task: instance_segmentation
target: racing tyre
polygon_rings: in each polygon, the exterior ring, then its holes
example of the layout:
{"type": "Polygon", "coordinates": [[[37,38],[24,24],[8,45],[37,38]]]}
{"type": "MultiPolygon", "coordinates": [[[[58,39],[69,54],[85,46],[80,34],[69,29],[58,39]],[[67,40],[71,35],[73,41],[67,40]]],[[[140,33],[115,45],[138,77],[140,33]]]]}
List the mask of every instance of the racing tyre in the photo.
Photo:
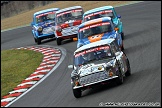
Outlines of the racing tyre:
{"type": "Polygon", "coordinates": [[[131,74],[131,70],[128,58],[127,61],[127,69],[128,69],[126,73],[125,72],[125,76],[130,76],[131,74]]]}
{"type": "Polygon", "coordinates": [[[121,71],[119,66],[118,73],[118,78],[116,79],[116,83],[119,85],[123,84],[123,76],[121,72],[121,71]]]}
{"type": "Polygon", "coordinates": [[[35,43],[37,43],[37,39],[35,37],[34,39],[35,43]]]}
{"type": "Polygon", "coordinates": [[[41,39],[39,38],[37,38],[37,43],[38,45],[41,44],[41,39]]]}
{"type": "Polygon", "coordinates": [[[123,41],[124,39],[124,34],[125,33],[121,32],[121,37],[123,41]]]}
{"type": "Polygon", "coordinates": [[[55,40],[57,41],[57,45],[61,45],[61,40],[62,39],[58,38],[55,40]]]}
{"type": "Polygon", "coordinates": [[[73,93],[75,97],[76,98],[80,98],[81,96],[81,89],[73,89],[73,93]]]}

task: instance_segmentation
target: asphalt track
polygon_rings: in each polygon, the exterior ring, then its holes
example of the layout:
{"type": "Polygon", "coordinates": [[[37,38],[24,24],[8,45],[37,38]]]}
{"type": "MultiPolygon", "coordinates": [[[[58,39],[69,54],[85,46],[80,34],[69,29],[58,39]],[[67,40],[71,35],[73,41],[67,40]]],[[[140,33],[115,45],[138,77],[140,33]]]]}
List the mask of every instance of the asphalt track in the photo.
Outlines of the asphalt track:
{"type": "MultiPolygon", "coordinates": [[[[129,59],[131,67],[132,75],[124,79],[124,83],[122,85],[118,86],[112,83],[106,86],[98,86],[97,88],[84,91],[82,97],[78,99],[74,98],[70,82],[70,74],[72,70],[67,68],[69,64],[73,64],[72,55],[76,47],[76,42],[66,41],[61,45],[59,47],[65,49],[66,53],[66,56],[62,63],[43,81],[29,92],[13,103],[8,107],[99,107],[101,104],[106,107],[105,103],[110,102],[120,102],[118,103],[127,102],[135,102],[142,103],[146,102],[157,103],[161,105],[161,1],[147,1],[120,7],[117,7],[116,10],[122,17],[122,21],[124,25],[125,38],[124,43],[125,51],[129,59]]],[[[12,30],[4,32],[1,32],[1,50],[21,47],[30,46],[35,46],[34,40],[31,34],[31,27],[22,27],[24,28],[12,30]]],[[[54,46],[58,47],[56,41],[54,40],[47,40],[40,45],[47,45],[54,46]]]]}

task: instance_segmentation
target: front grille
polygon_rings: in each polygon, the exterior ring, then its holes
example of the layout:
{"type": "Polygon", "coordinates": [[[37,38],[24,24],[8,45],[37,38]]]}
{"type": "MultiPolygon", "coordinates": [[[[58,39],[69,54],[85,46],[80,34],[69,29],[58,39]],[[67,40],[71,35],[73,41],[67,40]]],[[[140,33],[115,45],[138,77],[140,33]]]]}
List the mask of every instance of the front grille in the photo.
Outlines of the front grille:
{"type": "Polygon", "coordinates": [[[81,77],[80,80],[80,84],[83,85],[96,82],[102,80],[103,80],[108,78],[108,74],[105,72],[99,72],[91,74],[81,77]]]}

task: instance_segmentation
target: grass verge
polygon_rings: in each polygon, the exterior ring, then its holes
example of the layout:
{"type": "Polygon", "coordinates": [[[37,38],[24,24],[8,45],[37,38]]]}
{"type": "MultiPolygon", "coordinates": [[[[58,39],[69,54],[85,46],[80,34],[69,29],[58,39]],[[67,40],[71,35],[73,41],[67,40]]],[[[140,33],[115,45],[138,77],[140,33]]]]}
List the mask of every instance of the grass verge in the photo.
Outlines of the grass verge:
{"type": "Polygon", "coordinates": [[[11,91],[13,91],[13,88],[17,87],[18,84],[21,84],[21,80],[22,81],[35,71],[38,67],[42,61],[43,57],[43,55],[42,53],[30,50],[14,49],[10,50],[5,50],[1,51],[1,97],[6,95],[11,91]]]}

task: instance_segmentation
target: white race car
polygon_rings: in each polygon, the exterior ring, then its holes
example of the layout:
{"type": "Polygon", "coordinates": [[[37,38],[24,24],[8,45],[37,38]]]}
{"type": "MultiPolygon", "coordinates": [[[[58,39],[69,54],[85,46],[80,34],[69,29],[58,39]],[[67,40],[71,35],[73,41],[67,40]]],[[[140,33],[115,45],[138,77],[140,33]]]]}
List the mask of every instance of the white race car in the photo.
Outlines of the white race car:
{"type": "Polygon", "coordinates": [[[70,7],[62,9],[61,9],[58,11],[57,11],[55,15],[56,15],[55,18],[56,16],[55,21],[55,33],[57,44],[57,45],[61,45],[61,42],[66,39],[72,39],[77,37],[78,31],[78,26],[81,24],[82,20],[82,16],[84,12],[83,13],[83,8],[80,6],[72,6],[74,7],[70,7]]]}
{"type": "Polygon", "coordinates": [[[74,53],[74,63],[73,65],[69,65],[68,68],[72,68],[73,70],[71,74],[71,82],[74,96],[77,98],[81,97],[82,91],[88,88],[91,88],[98,84],[102,84],[107,82],[108,81],[116,81],[117,84],[122,84],[123,82],[123,77],[131,75],[131,71],[129,61],[125,53],[120,50],[115,39],[104,39],[106,40],[102,40],[85,45],[77,49],[74,53]]]}

